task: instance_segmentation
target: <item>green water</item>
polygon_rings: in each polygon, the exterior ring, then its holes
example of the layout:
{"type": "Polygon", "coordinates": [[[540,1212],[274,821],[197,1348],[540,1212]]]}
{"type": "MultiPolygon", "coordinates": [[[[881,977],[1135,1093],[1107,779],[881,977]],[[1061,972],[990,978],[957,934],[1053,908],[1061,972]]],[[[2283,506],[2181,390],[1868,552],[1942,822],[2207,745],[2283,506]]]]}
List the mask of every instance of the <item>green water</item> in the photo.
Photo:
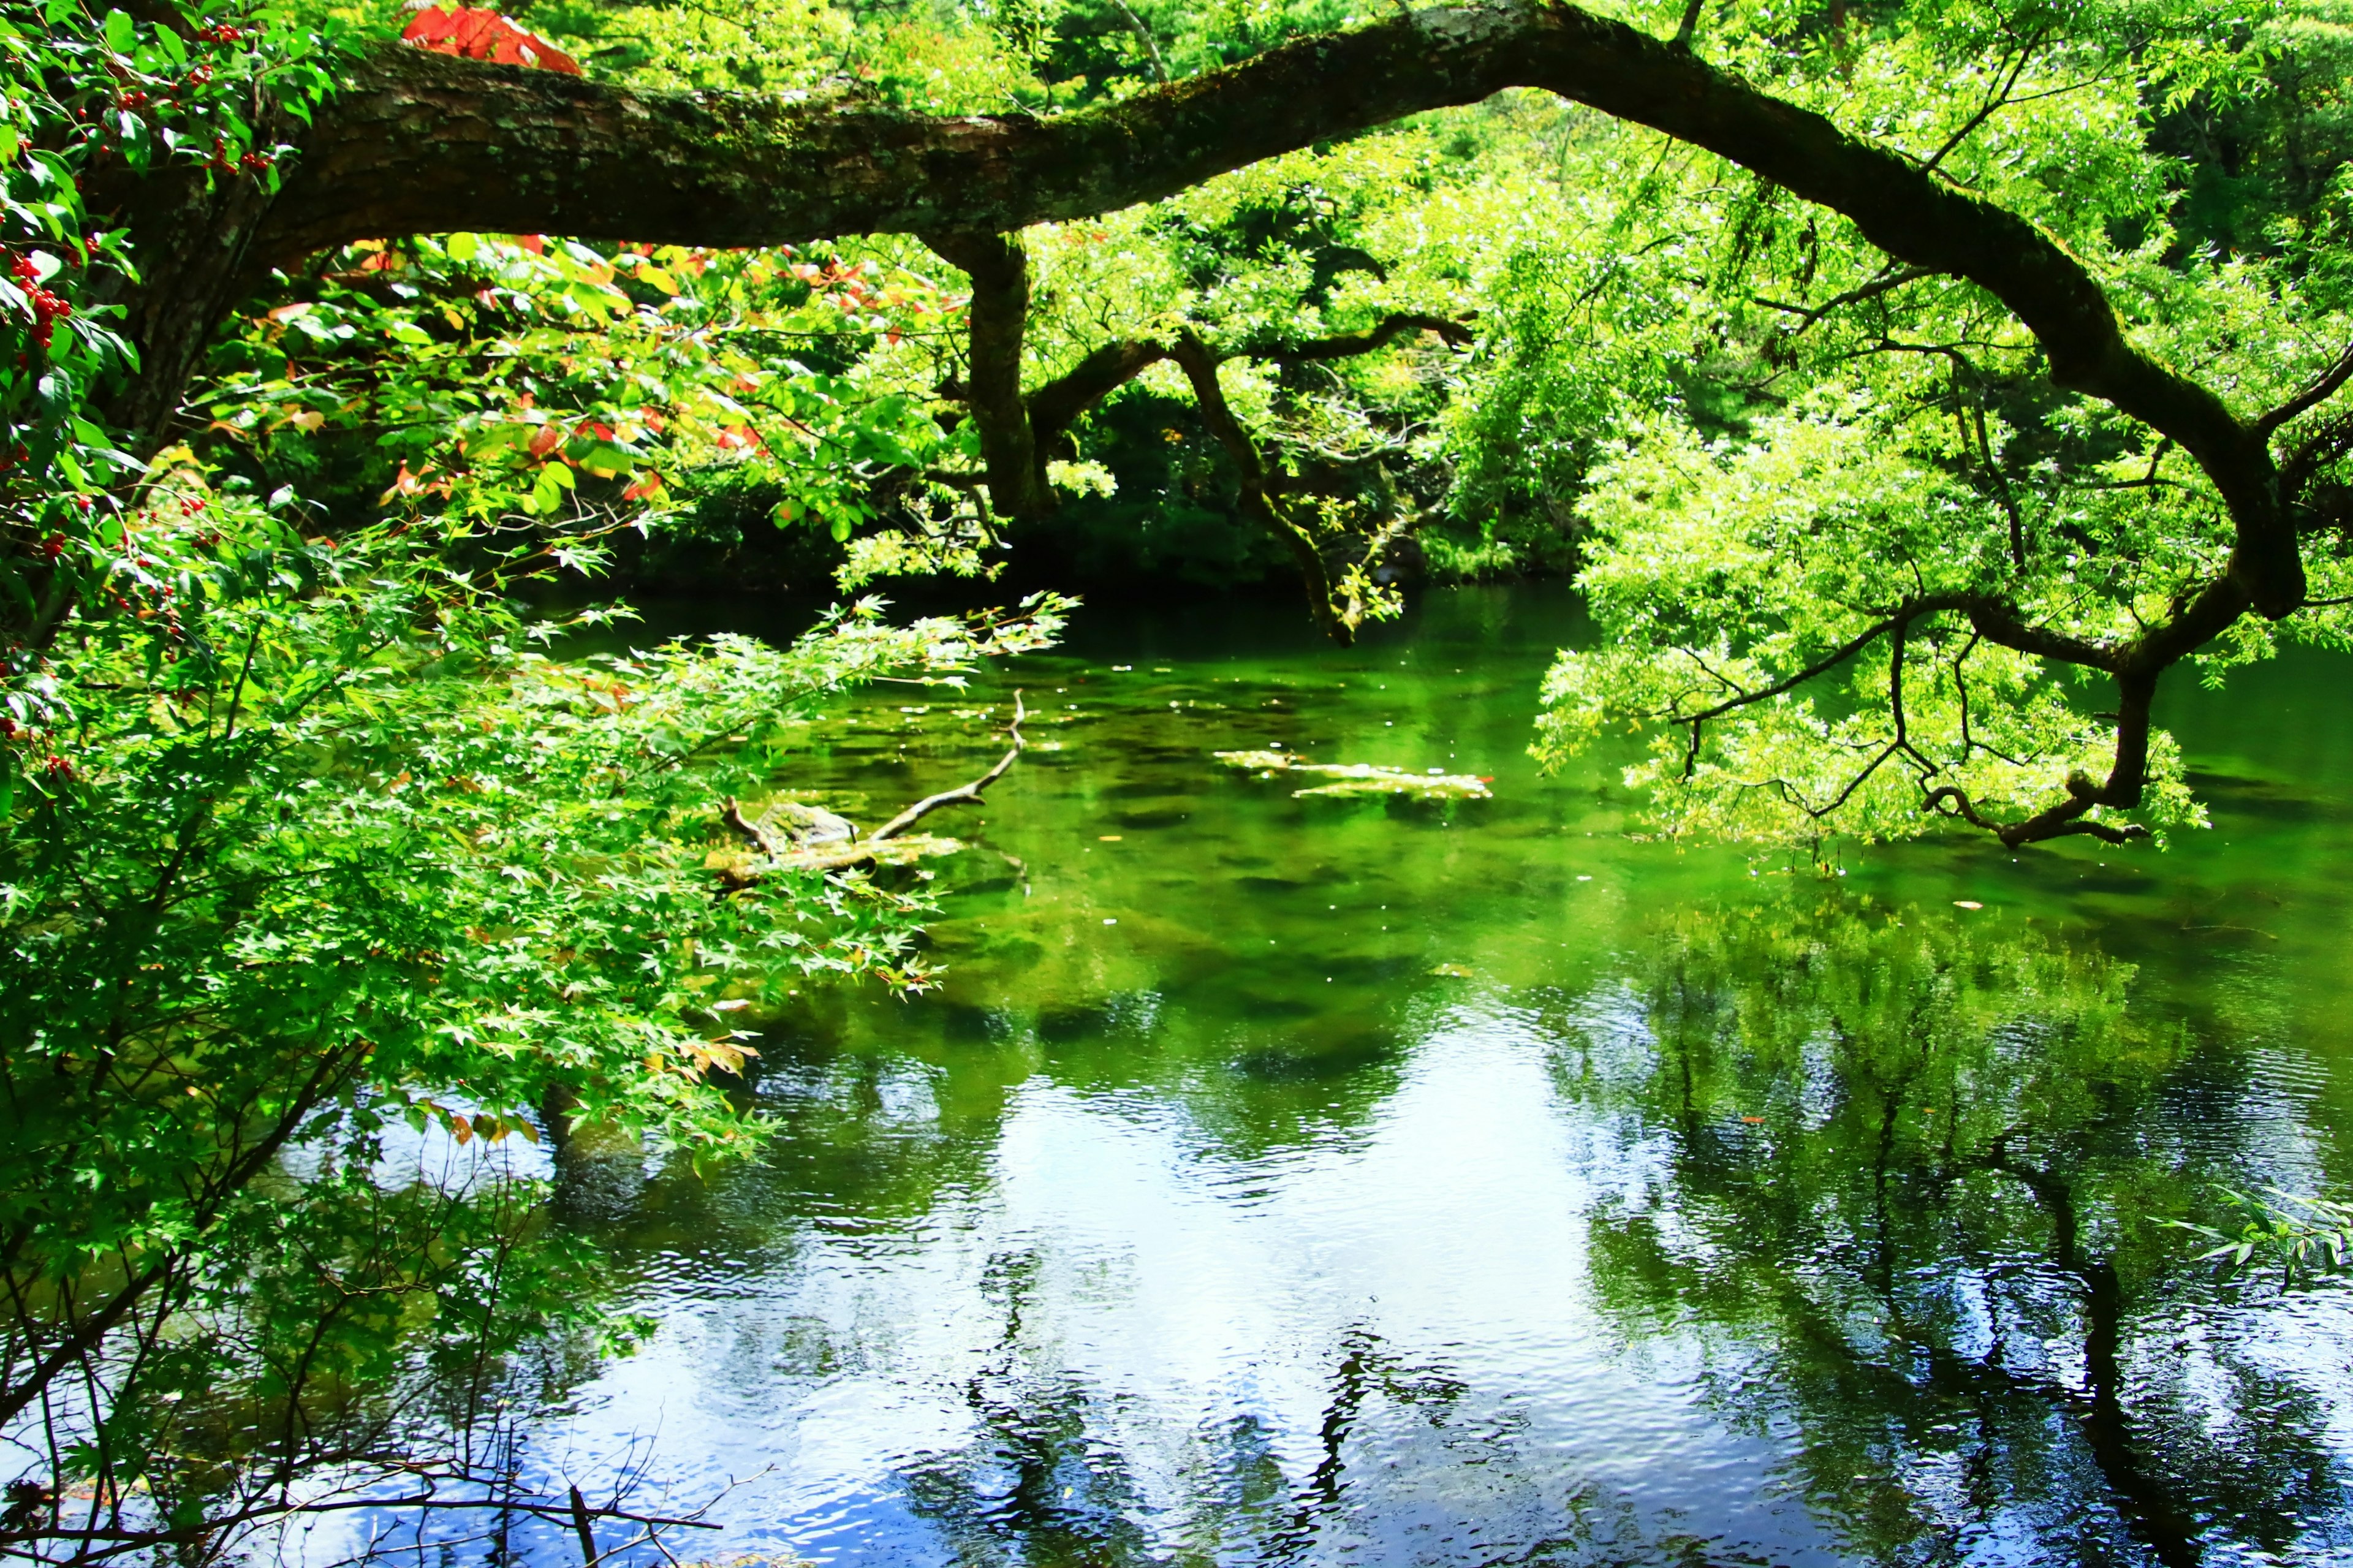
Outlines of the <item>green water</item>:
{"type": "Polygon", "coordinates": [[[1435,594],[1356,651],[1319,647],[1286,606],[1083,614],[1069,646],[962,697],[896,689],[817,736],[805,784],[865,821],[980,772],[1000,747],[978,709],[1026,689],[1033,747],[982,808],[934,821],[973,847],[941,867],[940,990],[913,1004],[819,991],[762,1037],[757,1101],[786,1126],[773,1159],[710,1181],[633,1160],[575,1159],[562,1170],[562,1216],[612,1247],[657,1334],[535,1425],[533,1461],[574,1476],[632,1463],[677,1507],[721,1497],[698,1556],[782,1552],[853,1563],[2219,1563],[2353,1560],[2353,1291],[2221,1279],[2155,1216],[2200,1212],[2209,1182],[2353,1190],[2345,878],[2353,829],[2353,665],[2313,657],[2257,672],[2227,698],[2172,697],[2217,826],[2165,854],[2081,845],[2012,856],[1979,839],[1850,853],[1841,876],[1648,839],[1609,759],[1546,781],[1525,757],[1537,676],[1578,622],[1565,594],[1544,586],[1435,594]],[[1488,801],[1327,800],[1216,766],[1211,752],[1277,744],[1312,757],[1492,776],[1488,801]]]}

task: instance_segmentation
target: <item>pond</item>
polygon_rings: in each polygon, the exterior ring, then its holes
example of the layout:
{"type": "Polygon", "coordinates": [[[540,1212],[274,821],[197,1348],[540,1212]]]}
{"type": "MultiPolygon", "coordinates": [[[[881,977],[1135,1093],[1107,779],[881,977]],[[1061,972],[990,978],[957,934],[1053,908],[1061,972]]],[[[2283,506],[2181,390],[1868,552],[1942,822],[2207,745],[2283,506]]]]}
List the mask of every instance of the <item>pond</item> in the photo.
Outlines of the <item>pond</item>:
{"type": "Polygon", "coordinates": [[[939,867],[941,988],[913,1003],[806,988],[807,1011],[764,1032],[755,1098],[786,1129],[771,1159],[714,1176],[577,1150],[560,1163],[560,1217],[612,1249],[651,1336],[524,1425],[528,1468],[606,1489],[629,1469],[638,1507],[710,1507],[723,1528],[676,1547],[844,1563],[2213,1563],[2344,1561],[2353,1552],[2353,1291],[2220,1277],[2166,1216],[2211,1216],[2211,1183],[2342,1194],[2353,1182],[2353,971],[2345,954],[2353,817],[2353,663],[2314,654],[2168,702],[2216,823],[2163,853],[2071,843],[2015,855],[1978,838],[1848,852],[1835,871],[1647,839],[1611,758],[1545,780],[1526,756],[1538,676],[1580,623],[1559,586],[1433,592],[1353,651],[1318,645],[1288,605],[1082,612],[1068,647],[963,695],[895,687],[818,733],[807,786],[866,819],[982,771],[1017,684],[1032,710],[1029,752],[979,808],[931,820],[972,847],[939,867]],[[1220,766],[1217,751],[1263,750],[1490,779],[1491,799],[1299,795],[1313,779],[1220,766]]]}

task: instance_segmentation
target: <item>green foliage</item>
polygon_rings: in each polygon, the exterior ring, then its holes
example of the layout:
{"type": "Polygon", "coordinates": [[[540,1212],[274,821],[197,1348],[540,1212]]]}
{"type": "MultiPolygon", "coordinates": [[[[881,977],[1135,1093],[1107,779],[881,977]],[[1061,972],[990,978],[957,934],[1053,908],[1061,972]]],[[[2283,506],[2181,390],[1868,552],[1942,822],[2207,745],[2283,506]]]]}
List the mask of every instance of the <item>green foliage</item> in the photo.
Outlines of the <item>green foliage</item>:
{"type": "Polygon", "coordinates": [[[132,368],[111,300],[138,277],[121,232],[92,215],[90,184],[195,170],[210,186],[249,181],[275,190],[281,146],[269,140],[266,125],[280,115],[305,120],[330,87],[331,47],[275,5],[237,4],[187,20],[185,31],[142,15],[68,0],[12,0],[0,9],[0,615],[51,623],[71,599],[97,600],[121,536],[119,491],[140,469],[105,423],[102,400],[132,368]]]}
{"type": "Polygon", "coordinates": [[[13,1309],[4,1387],[39,1412],[57,1485],[88,1482],[120,1531],[177,1528],[123,1489],[237,1498],[271,1476],[333,1461],[346,1427],[415,1421],[396,1394],[463,1428],[489,1384],[445,1387],[450,1358],[480,1371],[533,1335],[594,1314],[585,1255],[531,1219],[532,1191],[493,1167],[457,1190],[386,1172],[387,1154],[419,1137],[448,1150],[592,1125],[692,1161],[743,1155],[765,1131],[721,1086],[748,1067],[739,1018],[776,1009],[806,975],[870,975],[903,989],[929,983],[913,942],[924,894],[861,871],[782,873],[732,894],[705,862],[729,845],[726,803],[774,793],[808,722],[836,693],[880,676],[955,685],[973,660],[1040,646],[1060,621],[1050,600],[1014,616],[889,626],[870,600],[781,647],[738,637],[558,659],[502,595],[531,557],[469,573],[456,521],[308,539],[182,464],[153,472],[127,525],[117,614],[69,621],[43,656],[40,710],[11,737],[16,795],[0,838],[0,1070],[6,1085],[0,1211],[13,1309]],[[228,1446],[170,1435],[238,1412],[228,1446]],[[483,1293],[481,1271],[504,1270],[512,1291],[483,1293]]]}
{"type": "MultiPolygon", "coordinates": [[[[1509,355],[1464,420],[1480,450],[1496,451],[1518,426],[1590,432],[1586,450],[1487,459],[1482,484],[1570,500],[1597,617],[1597,652],[1564,655],[1547,683],[1538,755],[1560,760],[1605,732],[1649,732],[1652,755],[1627,776],[1652,795],[1665,829],[1778,842],[1916,836],[1961,801],[2010,822],[2107,770],[2116,747],[2113,697],[2048,659],[1994,646],[1953,610],[1899,617],[1910,600],[1997,599],[2076,646],[2118,646],[2174,613],[2226,563],[2233,537],[2219,496],[2182,453],[2104,407],[2052,391],[2038,345],[1976,289],[1899,269],[1852,228],[1712,158],[1655,145],[1633,179],[1641,137],[1588,124],[1562,148],[1616,203],[1583,266],[1521,262],[1535,325],[1490,342],[1509,355]]],[[[2155,130],[2168,114],[2257,113],[2291,64],[2289,11],[2255,31],[2232,5],[2084,8],[1887,7],[1853,15],[1826,36],[1760,9],[1712,19],[1707,48],[1789,98],[1933,161],[1956,182],[2054,231],[2105,280],[2139,341],[2221,385],[2247,410],[2274,405],[2335,358],[2353,329],[2333,220],[2307,205],[2305,224],[2274,225],[2263,249],[2228,257],[2184,243],[2182,187],[2205,177],[2163,151],[2155,130]]],[[[2210,677],[2285,637],[2341,642],[2346,563],[2335,534],[2316,531],[2306,548],[2316,605],[2277,626],[2245,622],[2204,655],[2210,677]]],[[[2086,820],[2109,831],[2201,826],[2169,740],[2157,734],[2140,805],[2095,808],[2086,820]]]]}
{"type": "Polygon", "coordinates": [[[574,537],[601,522],[659,528],[676,513],[671,479],[696,471],[771,489],[777,523],[822,526],[841,539],[876,516],[880,477],[922,469],[947,443],[907,390],[923,341],[946,333],[961,303],[926,278],[867,258],[627,247],[600,251],[575,241],[459,235],[353,247],[318,259],[302,278],[288,278],[214,350],[202,397],[213,416],[203,447],[264,485],[292,483],[352,521],[427,510],[492,523],[560,523],[574,537]]]}
{"type": "Polygon", "coordinates": [[[2342,1271],[2353,1251],[2353,1205],[2291,1194],[2274,1187],[2254,1195],[2219,1184],[2213,1191],[2221,1206],[2237,1220],[2236,1227],[2228,1230],[2192,1222],[2168,1219],[2158,1222],[2217,1244],[2200,1256],[2232,1271],[2258,1266],[2278,1268],[2283,1289],[2294,1289],[2299,1275],[2342,1271]]]}

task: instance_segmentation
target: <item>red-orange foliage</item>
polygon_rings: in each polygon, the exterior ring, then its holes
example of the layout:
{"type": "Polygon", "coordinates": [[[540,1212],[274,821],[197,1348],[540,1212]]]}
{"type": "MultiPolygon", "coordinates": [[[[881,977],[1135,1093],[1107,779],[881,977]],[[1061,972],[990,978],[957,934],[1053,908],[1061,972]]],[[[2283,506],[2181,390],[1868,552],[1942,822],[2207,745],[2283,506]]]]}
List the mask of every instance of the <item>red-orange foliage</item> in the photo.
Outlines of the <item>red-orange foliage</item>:
{"type": "Polygon", "coordinates": [[[496,12],[469,7],[445,9],[436,6],[420,10],[401,34],[402,41],[430,50],[473,59],[525,66],[575,75],[582,74],[580,65],[565,52],[496,12]]]}

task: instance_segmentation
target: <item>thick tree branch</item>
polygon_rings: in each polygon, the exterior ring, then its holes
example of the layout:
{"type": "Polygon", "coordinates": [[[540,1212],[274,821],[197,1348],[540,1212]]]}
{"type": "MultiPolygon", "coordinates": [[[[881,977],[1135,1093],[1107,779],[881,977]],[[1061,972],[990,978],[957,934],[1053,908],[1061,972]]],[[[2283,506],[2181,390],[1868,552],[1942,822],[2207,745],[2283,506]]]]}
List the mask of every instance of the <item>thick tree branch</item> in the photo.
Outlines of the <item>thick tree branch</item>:
{"type": "Polygon", "coordinates": [[[1457,348],[1471,344],[1475,331],[1469,321],[1426,312],[1401,311],[1392,313],[1365,331],[1297,342],[1271,339],[1259,340],[1220,354],[1219,358],[1259,358],[1280,363],[1303,363],[1353,357],[1379,351],[1409,331],[1431,332],[1457,348]]]}
{"type": "MultiPolygon", "coordinates": [[[[1068,116],[934,117],[830,100],[800,103],[723,94],[641,94],[561,74],[479,64],[389,45],[371,52],[300,142],[301,154],[283,189],[207,268],[274,262],[360,237],[463,229],[718,245],[770,244],[860,232],[1001,233],[1158,199],[1226,171],[1435,108],[1476,102],[1508,86],[1543,89],[1728,158],[1808,200],[1840,211],[1898,261],[1968,279],[1994,294],[2034,331],[2060,385],[2101,398],[2179,442],[2212,477],[2239,528],[2232,571],[2263,614],[2287,615],[2305,591],[2294,533],[2285,524],[2265,439],[2211,390],[2158,362],[2127,341],[2100,282],[2052,237],[2021,216],[1942,182],[1914,160],[1751,87],[1670,42],[1569,5],[1489,2],[1409,11],[1356,29],[1293,41],[1246,62],[1068,116]]],[[[142,223],[142,257],[203,245],[142,223]]],[[[224,309],[218,287],[200,303],[224,309]]]]}
{"type": "Polygon", "coordinates": [[[1091,352],[1076,367],[1029,393],[1025,400],[1039,452],[1049,450],[1082,415],[1151,366],[1171,357],[1167,344],[1148,340],[1124,340],[1104,344],[1091,352]]]}
{"type": "Polygon", "coordinates": [[[923,235],[926,246],[967,274],[974,287],[969,314],[970,372],[965,397],[978,429],[992,502],[1000,516],[1035,518],[1050,509],[1040,451],[1021,397],[1021,364],[1029,300],[1028,258],[1018,242],[994,233],[947,232],[923,235]]]}
{"type": "Polygon", "coordinates": [[[1171,352],[1194,390],[1203,424],[1226,450],[1237,474],[1243,510],[1279,539],[1293,557],[1309,596],[1312,613],[1325,634],[1343,646],[1351,645],[1361,616],[1352,621],[1335,603],[1330,572],[1314,535],[1282,512],[1271,491],[1266,468],[1255,441],[1234,415],[1223,395],[1219,375],[1219,359],[1198,336],[1187,330],[1171,352]]]}

